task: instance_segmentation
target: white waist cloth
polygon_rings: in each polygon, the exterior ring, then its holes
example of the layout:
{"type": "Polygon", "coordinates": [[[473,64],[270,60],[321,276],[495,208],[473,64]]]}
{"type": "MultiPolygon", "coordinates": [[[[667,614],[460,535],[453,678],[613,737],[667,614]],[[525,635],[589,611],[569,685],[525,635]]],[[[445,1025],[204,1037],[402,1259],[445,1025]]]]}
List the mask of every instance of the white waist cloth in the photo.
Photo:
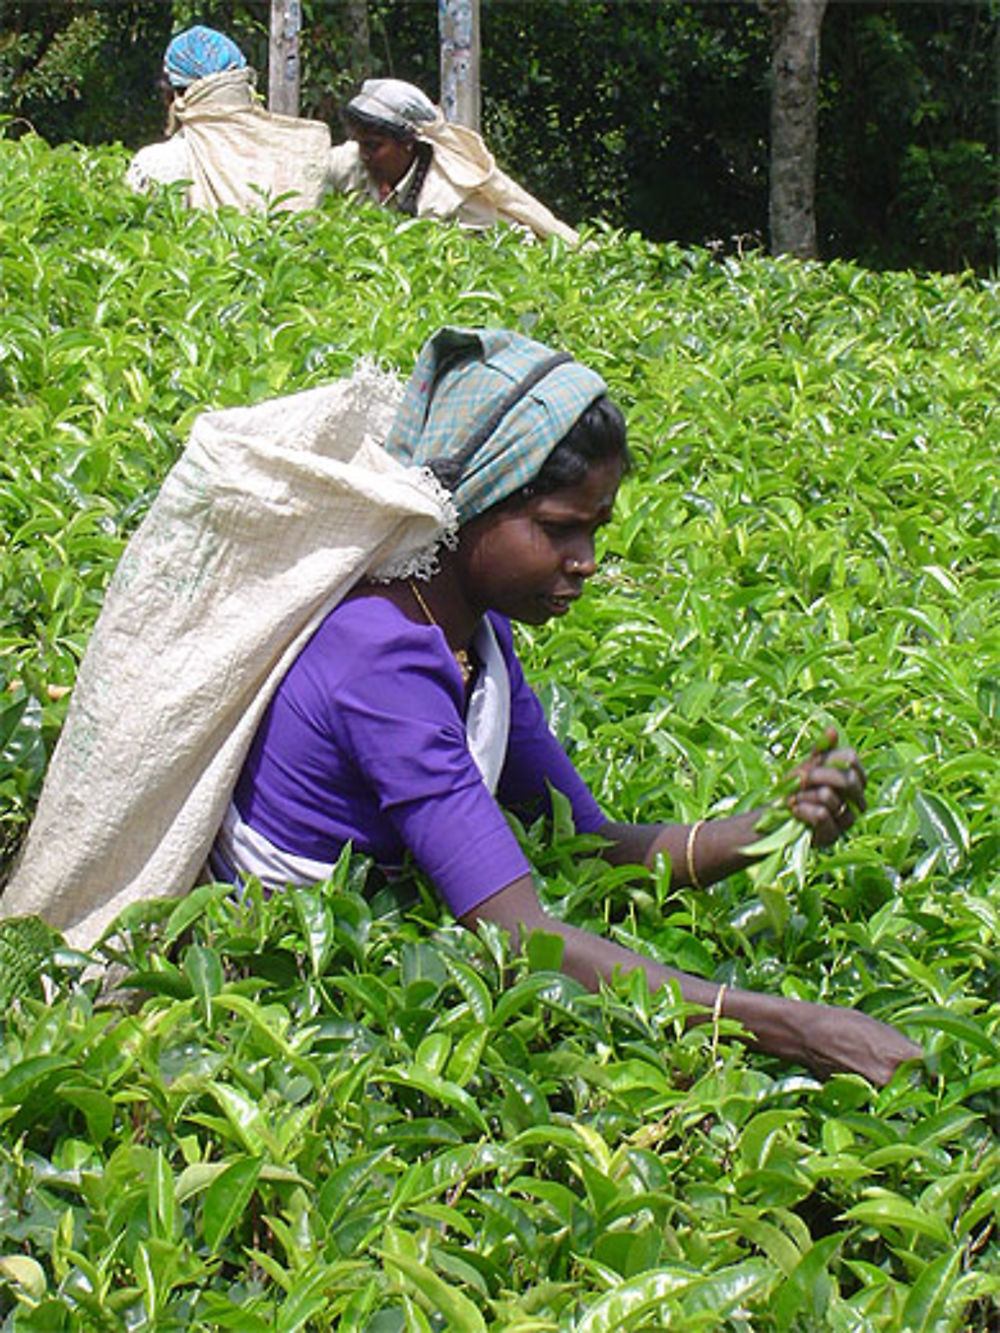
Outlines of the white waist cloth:
{"type": "MultiPolygon", "coordinates": [[[[490,791],[495,793],[506,757],[510,726],[510,684],[505,662],[490,621],[483,617],[473,638],[473,646],[482,664],[468,704],[466,726],[469,751],[490,791]]],[[[280,889],[289,884],[311,884],[327,879],[333,872],[334,864],[286,852],[244,822],[231,798],[209,858],[211,872],[221,879],[231,879],[235,871],[240,878],[253,875],[268,889],[280,889]]]]}

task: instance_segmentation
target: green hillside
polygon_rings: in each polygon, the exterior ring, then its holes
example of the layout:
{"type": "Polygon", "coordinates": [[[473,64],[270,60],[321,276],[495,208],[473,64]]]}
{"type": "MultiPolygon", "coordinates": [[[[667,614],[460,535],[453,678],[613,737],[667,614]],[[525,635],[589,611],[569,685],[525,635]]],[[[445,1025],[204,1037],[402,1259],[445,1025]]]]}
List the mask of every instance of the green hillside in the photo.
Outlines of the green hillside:
{"type": "Polygon", "coordinates": [[[23,993],[5,1012],[0,1064],[0,1322],[2,1333],[172,1330],[573,1333],[631,1330],[989,1330],[1000,1317],[1000,1006],[1000,410],[1000,309],[996,282],[710,255],[599,231],[577,252],[382,215],[335,200],[311,216],[207,217],[123,191],[121,151],[51,148],[33,138],[0,142],[0,397],[0,829],[6,861],[16,852],[111,570],[200,411],[299,390],[345,374],[362,354],[407,373],[425,336],[444,323],[510,325],[572,352],[603,373],[627,414],[635,460],[587,597],[558,625],[519,633],[522,655],[556,729],[603,805],[621,815],[689,819],[764,801],[827,725],[865,756],[870,810],[845,842],[803,864],[790,852],[708,891],[670,890],[669,870],[628,882],[561,829],[525,829],[546,898],[558,912],[716,980],[862,1007],[924,1044],[927,1063],[877,1092],[855,1076],[818,1080],[745,1050],[725,1022],[685,1030],[679,999],[625,984],[596,998],[549,970],[544,944],[509,966],[501,938],[470,938],[442,915],[424,886],[419,911],[403,923],[363,898],[365,865],[344,863],[331,885],[235,905],[217,888],[135,910],[105,954],[125,968],[130,1005],[101,1000],[99,979],[66,949],[50,955],[47,999],[17,972],[17,942],[0,932],[0,994],[23,993]]]}

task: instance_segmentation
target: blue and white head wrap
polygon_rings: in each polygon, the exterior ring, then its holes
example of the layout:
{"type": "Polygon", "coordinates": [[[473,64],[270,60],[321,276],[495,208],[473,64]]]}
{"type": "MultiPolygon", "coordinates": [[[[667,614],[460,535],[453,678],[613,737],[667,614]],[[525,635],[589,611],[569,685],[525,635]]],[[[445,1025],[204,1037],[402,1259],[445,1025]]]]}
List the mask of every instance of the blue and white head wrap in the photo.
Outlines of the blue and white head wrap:
{"type": "Polygon", "coordinates": [[[447,482],[462,524],[533,480],[550,453],[590,405],[608,390],[601,376],[569,357],[511,330],[443,328],[426,343],[418,359],[385,445],[387,452],[409,467],[448,463],[458,478],[447,482]]]}
{"type": "Polygon", "coordinates": [[[237,45],[224,34],[203,25],[196,25],[175,36],[167,47],[164,59],[164,72],[172,87],[183,88],[203,78],[229,70],[246,68],[247,60],[237,45]]]}

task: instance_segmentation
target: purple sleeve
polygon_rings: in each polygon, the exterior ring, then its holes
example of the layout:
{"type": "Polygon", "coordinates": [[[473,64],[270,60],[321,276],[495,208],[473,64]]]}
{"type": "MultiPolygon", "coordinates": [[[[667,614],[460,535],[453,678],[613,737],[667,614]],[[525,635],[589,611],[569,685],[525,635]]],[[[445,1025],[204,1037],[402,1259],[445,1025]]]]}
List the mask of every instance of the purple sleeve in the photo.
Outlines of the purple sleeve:
{"type": "Polygon", "coordinates": [[[511,726],[507,757],[497,793],[498,798],[507,808],[529,815],[550,811],[549,785],[562,793],[570,800],[575,828],[579,833],[597,833],[607,820],[605,816],[569,758],[551,731],[539,700],[525,679],[521,665],[514,652],[509,623],[496,616],[490,616],[507,664],[511,690],[511,726]]]}

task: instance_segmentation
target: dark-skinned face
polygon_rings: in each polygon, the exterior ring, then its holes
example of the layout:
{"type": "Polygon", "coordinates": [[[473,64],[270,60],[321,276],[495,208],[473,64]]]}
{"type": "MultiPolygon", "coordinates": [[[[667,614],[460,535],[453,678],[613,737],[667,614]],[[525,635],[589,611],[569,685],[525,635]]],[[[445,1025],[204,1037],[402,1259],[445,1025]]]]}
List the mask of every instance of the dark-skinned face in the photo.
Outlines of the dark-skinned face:
{"type": "Polygon", "coordinates": [[[622,475],[621,458],[614,457],[592,464],[583,480],[575,485],[508,506],[502,505],[470,521],[462,528],[456,558],[460,588],[470,608],[480,614],[489,608],[524,623],[540,624],[554,616],[564,615],[582,592],[586,580],[596,571],[595,539],[598,529],[609,521],[622,475]]]}
{"type": "Polygon", "coordinates": [[[389,135],[383,135],[366,128],[352,128],[349,132],[349,137],[358,144],[360,159],[369,176],[376,185],[388,189],[394,188],[404,177],[412,164],[415,148],[413,141],[402,141],[389,135]]]}

